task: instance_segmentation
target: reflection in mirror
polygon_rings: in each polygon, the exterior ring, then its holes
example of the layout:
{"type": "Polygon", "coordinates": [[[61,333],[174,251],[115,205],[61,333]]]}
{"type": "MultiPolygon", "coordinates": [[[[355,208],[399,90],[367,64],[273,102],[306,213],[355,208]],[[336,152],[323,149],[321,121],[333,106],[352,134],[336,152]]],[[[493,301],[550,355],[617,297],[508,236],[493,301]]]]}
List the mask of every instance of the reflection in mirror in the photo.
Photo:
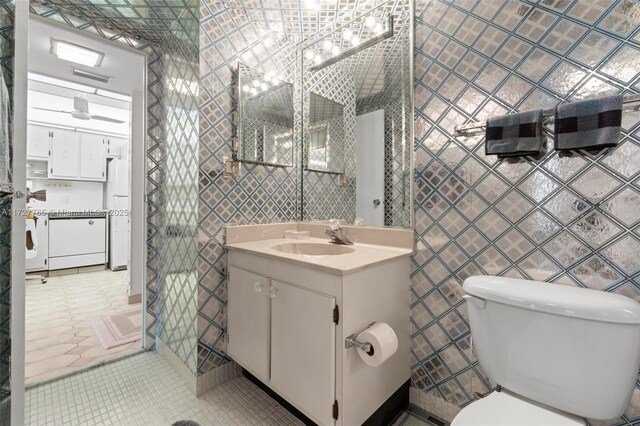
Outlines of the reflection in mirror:
{"type": "Polygon", "coordinates": [[[307,160],[306,169],[315,171],[344,174],[344,146],[345,142],[344,127],[344,106],[312,92],[310,92],[308,126],[304,135],[306,139],[304,145],[307,149],[307,160]]]}
{"type": "Polygon", "coordinates": [[[283,166],[293,166],[293,88],[292,84],[278,79],[270,74],[259,72],[239,63],[238,70],[238,79],[239,97],[238,101],[237,144],[235,148],[238,161],[283,166]]]}
{"type": "Polygon", "coordinates": [[[302,220],[326,220],[337,217],[351,223],[360,216],[368,226],[392,226],[409,227],[413,225],[413,61],[411,45],[412,24],[410,0],[394,0],[383,3],[337,29],[322,30],[302,43],[301,89],[296,105],[301,105],[301,125],[303,149],[302,198],[302,220]],[[337,132],[325,123],[329,118],[342,128],[337,132]],[[334,112],[329,116],[327,109],[334,112]],[[342,140],[335,140],[338,134],[342,140]]]}

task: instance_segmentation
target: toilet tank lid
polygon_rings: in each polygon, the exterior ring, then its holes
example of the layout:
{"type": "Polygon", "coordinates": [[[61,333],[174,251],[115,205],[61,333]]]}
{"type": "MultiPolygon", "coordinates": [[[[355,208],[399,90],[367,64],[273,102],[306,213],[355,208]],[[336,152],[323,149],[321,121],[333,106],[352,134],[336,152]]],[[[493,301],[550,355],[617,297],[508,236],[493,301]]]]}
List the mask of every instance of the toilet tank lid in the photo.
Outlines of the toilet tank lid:
{"type": "Polygon", "coordinates": [[[486,276],[473,276],[466,279],[463,286],[465,292],[472,296],[498,303],[519,307],[525,309],[550,313],[563,316],[607,322],[619,323],[640,324],[640,303],[622,295],[601,291],[550,283],[504,277],[486,276]]]}

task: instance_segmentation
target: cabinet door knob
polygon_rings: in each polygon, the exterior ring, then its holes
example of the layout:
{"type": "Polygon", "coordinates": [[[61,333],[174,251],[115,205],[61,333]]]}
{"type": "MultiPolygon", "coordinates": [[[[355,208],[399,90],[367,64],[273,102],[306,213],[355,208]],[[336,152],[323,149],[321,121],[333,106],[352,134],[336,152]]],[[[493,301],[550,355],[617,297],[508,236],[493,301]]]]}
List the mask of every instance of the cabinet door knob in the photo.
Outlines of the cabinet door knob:
{"type": "Polygon", "coordinates": [[[263,284],[261,282],[257,281],[256,281],[254,285],[255,292],[257,293],[261,293],[263,289],[263,284]]]}
{"type": "Polygon", "coordinates": [[[93,225],[95,223],[94,220],[90,220],[88,221],[89,225],[93,225]]]}
{"type": "Polygon", "coordinates": [[[275,298],[278,292],[278,290],[276,287],[272,286],[270,286],[268,294],[268,297],[272,299],[275,298]]]}

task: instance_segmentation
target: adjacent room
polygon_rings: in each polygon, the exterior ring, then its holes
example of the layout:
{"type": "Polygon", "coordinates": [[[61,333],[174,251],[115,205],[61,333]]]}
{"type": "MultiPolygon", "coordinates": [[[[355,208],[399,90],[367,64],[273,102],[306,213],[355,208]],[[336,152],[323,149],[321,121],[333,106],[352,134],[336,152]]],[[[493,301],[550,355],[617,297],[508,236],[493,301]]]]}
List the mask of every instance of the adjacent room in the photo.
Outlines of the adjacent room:
{"type": "Polygon", "coordinates": [[[132,294],[130,280],[130,178],[133,110],[131,92],[143,79],[143,57],[38,20],[32,20],[30,27],[30,53],[28,89],[26,255],[26,338],[25,375],[27,386],[141,350],[142,295],[132,294]],[[133,66],[126,73],[121,69],[124,62],[133,66]]]}

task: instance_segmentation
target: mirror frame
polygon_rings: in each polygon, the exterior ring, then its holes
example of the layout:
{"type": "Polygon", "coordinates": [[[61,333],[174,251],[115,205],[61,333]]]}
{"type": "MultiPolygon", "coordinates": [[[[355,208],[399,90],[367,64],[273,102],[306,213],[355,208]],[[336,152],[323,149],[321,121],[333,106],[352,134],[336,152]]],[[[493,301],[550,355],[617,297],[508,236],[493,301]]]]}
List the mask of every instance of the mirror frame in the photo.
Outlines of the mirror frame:
{"type": "MultiPolygon", "coordinates": [[[[407,0],[409,9],[408,24],[408,64],[410,87],[407,112],[409,124],[406,139],[409,151],[408,160],[409,169],[405,172],[409,176],[408,189],[409,205],[407,206],[409,215],[409,224],[405,226],[383,226],[389,228],[414,229],[416,221],[416,156],[415,123],[416,114],[415,109],[415,61],[414,54],[415,42],[414,38],[415,24],[415,4],[413,0],[407,0]]],[[[300,66],[297,72],[296,83],[300,85],[300,91],[304,85],[305,72],[302,57],[306,49],[319,43],[330,34],[341,31],[384,5],[394,0],[389,0],[363,12],[353,19],[339,26],[334,26],[329,34],[322,35],[317,32],[301,42],[298,48],[299,62],[300,66]]],[[[328,173],[340,176],[340,186],[346,186],[346,175],[333,172],[326,172],[305,168],[304,159],[301,154],[299,160],[301,166],[300,185],[300,221],[310,220],[314,221],[319,219],[305,219],[304,199],[305,195],[304,172],[328,173]]],[[[296,132],[300,135],[300,143],[302,151],[306,150],[302,135],[303,122],[297,124],[296,132]]],[[[304,95],[299,98],[299,102],[304,103],[304,95]]],[[[304,115],[304,108],[302,104],[300,113],[304,115]]],[[[390,16],[391,25],[394,26],[393,20],[390,16]]],[[[396,28],[391,27],[394,34],[396,28]]],[[[319,220],[330,220],[327,218],[319,220]]]]}
{"type": "MultiPolygon", "coordinates": [[[[232,141],[232,158],[234,162],[262,165],[283,168],[294,167],[296,163],[295,148],[295,126],[293,108],[294,110],[293,96],[291,104],[292,112],[291,142],[291,164],[277,163],[241,158],[242,151],[244,110],[243,103],[245,99],[242,88],[243,83],[242,78],[242,68],[265,74],[267,74],[261,71],[256,71],[242,62],[238,62],[234,78],[235,88],[234,92],[236,97],[236,111],[234,123],[234,127],[232,141]]],[[[293,83],[283,80],[280,81],[289,85],[295,90],[293,83]]]]}

